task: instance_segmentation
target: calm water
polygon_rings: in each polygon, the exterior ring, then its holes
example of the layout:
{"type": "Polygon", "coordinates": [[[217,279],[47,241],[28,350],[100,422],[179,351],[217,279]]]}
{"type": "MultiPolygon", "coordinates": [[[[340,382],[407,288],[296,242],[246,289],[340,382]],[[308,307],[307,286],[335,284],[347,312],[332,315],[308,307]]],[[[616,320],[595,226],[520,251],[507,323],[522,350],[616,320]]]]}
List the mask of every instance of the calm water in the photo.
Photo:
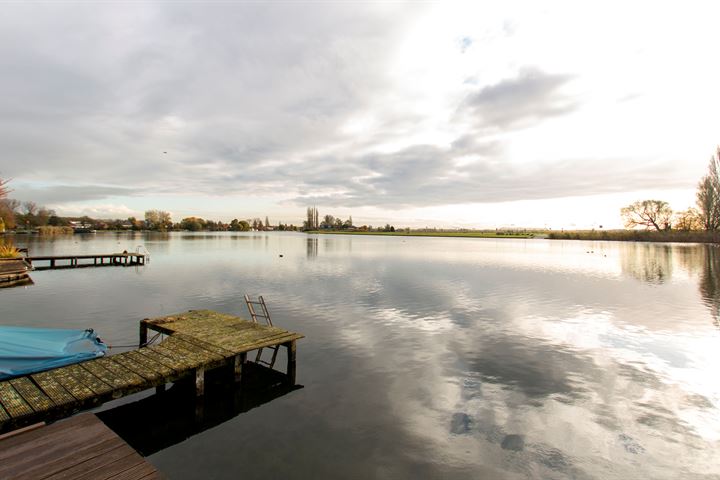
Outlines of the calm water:
{"type": "MultiPolygon", "coordinates": [[[[139,319],[202,307],[246,316],[243,294],[264,295],[277,325],[306,334],[298,345],[298,382],[305,388],[273,394],[255,403],[232,397],[206,414],[218,417],[185,440],[188,433],[155,448],[147,459],[171,478],[585,478],[720,478],[720,325],[720,249],[704,246],[508,240],[307,236],[303,234],[204,234],[157,235],[108,234],[27,240],[32,254],[121,251],[143,245],[152,253],[149,265],[138,268],[107,268],[35,272],[33,287],[0,290],[0,317],[5,324],[94,328],[112,345],[136,343],[139,319]]],[[[148,440],[155,432],[139,418],[135,427],[148,440]]],[[[161,424],[174,421],[160,408],[161,424]]]]}

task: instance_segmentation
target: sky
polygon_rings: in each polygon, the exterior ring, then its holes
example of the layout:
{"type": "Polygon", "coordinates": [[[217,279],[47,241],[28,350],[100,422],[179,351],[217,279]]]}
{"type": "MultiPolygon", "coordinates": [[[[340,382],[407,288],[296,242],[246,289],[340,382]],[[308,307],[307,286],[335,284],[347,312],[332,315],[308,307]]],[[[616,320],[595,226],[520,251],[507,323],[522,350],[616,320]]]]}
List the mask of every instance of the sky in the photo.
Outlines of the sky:
{"type": "Polygon", "coordinates": [[[145,209],[167,210],[177,222],[188,215],[223,221],[269,216],[271,223],[302,223],[307,206],[317,206],[321,215],[352,216],[355,224],[458,228],[621,228],[620,208],[636,200],[661,199],[680,211],[694,204],[695,188],[720,140],[720,64],[717,60],[719,2],[358,2],[116,2],[3,2],[0,18],[0,178],[11,178],[12,198],[34,201],[66,216],[87,215],[97,218],[142,218],[145,209]]]}

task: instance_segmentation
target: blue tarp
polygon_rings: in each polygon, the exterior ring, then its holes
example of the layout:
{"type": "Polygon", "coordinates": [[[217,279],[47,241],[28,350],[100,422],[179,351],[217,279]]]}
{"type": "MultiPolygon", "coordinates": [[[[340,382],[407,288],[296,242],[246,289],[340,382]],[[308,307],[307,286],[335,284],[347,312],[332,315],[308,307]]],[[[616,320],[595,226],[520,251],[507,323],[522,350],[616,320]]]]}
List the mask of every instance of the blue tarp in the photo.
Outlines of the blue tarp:
{"type": "Polygon", "coordinates": [[[92,329],[81,330],[34,328],[0,326],[0,380],[45,370],[75,363],[104,355],[107,349],[106,345],[100,340],[92,329]]]}

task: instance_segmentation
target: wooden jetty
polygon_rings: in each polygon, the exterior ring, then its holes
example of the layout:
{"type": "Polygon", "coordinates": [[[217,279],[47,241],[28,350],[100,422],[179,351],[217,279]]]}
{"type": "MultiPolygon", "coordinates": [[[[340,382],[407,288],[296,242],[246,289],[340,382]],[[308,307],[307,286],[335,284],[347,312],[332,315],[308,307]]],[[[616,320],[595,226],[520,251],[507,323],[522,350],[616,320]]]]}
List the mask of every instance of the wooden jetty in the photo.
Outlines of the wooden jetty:
{"type": "Polygon", "coordinates": [[[146,254],[122,252],[123,253],[98,254],[70,255],[34,256],[29,256],[25,259],[32,266],[34,270],[40,270],[74,268],[108,266],[126,266],[145,265],[146,254]]]}
{"type": "Polygon", "coordinates": [[[164,389],[165,385],[187,377],[194,378],[197,395],[203,395],[205,372],[223,366],[233,373],[236,381],[240,380],[248,352],[268,347],[283,346],[287,349],[287,365],[286,376],[288,384],[295,384],[296,370],[296,341],[305,336],[279,328],[262,325],[233,316],[207,310],[198,310],[154,319],[146,319],[140,322],[140,345],[146,345],[148,330],[168,335],[162,342],[134,350],[0,382],[0,433],[42,421],[52,421],[115,399],[154,387],[164,389]]]}
{"type": "Polygon", "coordinates": [[[16,285],[32,283],[32,281],[29,276],[30,265],[25,260],[22,256],[17,258],[6,258],[0,259],[0,287],[16,286],[16,285]]]}
{"type": "Polygon", "coordinates": [[[0,478],[17,480],[26,479],[45,479],[49,480],[70,479],[82,479],[105,480],[111,479],[140,480],[160,479],[164,477],[150,464],[93,414],[83,413],[70,419],[15,434],[9,437],[0,439],[0,478]]]}

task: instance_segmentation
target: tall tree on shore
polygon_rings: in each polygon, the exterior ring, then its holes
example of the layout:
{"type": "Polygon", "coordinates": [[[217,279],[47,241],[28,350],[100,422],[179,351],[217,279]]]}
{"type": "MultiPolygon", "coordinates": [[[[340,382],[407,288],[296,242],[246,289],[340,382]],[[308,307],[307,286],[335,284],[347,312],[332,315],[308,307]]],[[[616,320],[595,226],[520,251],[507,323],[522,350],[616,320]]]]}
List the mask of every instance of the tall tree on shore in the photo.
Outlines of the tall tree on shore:
{"type": "Polygon", "coordinates": [[[711,157],[708,167],[708,174],[703,177],[698,184],[697,199],[697,204],[700,211],[701,220],[705,229],[709,231],[715,231],[720,229],[720,145],[717,149],[716,154],[711,157]]]}
{"type": "Polygon", "coordinates": [[[305,230],[314,230],[318,229],[319,225],[319,213],[317,207],[307,207],[307,219],[305,222],[305,230]]]}
{"type": "Polygon", "coordinates": [[[637,226],[645,226],[647,229],[654,228],[658,231],[670,229],[670,221],[673,214],[672,210],[667,202],[656,200],[646,200],[635,202],[628,206],[621,209],[621,216],[623,217],[626,228],[633,228],[637,226]]]}
{"type": "Polygon", "coordinates": [[[157,230],[164,231],[172,227],[172,221],[170,213],[165,211],[157,210],[149,210],[145,212],[145,220],[146,228],[153,230],[157,230]]]}

